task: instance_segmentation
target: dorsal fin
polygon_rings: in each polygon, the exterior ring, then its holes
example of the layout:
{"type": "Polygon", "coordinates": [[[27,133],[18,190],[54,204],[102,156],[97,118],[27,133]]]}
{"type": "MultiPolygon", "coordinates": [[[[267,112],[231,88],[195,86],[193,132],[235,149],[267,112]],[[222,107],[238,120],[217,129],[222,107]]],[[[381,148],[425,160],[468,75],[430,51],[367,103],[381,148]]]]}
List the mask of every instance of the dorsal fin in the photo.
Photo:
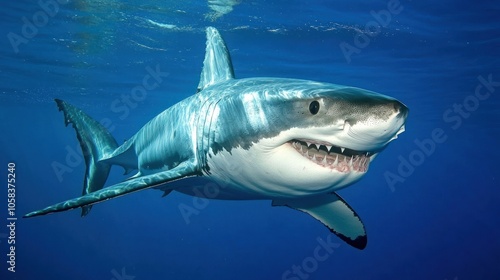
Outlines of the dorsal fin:
{"type": "Polygon", "coordinates": [[[199,84],[197,90],[199,92],[207,87],[230,79],[234,79],[234,73],[231,58],[229,52],[225,43],[218,31],[213,27],[207,27],[206,32],[207,39],[206,46],[206,52],[199,84]]]}

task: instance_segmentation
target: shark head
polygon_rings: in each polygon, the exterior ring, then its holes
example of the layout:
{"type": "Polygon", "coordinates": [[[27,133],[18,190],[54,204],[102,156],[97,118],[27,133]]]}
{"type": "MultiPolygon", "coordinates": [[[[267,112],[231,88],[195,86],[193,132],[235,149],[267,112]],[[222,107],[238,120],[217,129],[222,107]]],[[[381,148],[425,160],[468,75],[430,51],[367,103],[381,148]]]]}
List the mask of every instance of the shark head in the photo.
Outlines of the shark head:
{"type": "Polygon", "coordinates": [[[408,111],[407,107],[393,98],[370,91],[352,87],[302,80],[270,78],[242,79],[226,88],[224,85],[216,90],[235,91],[219,101],[216,127],[225,128],[216,132],[211,149],[211,168],[215,173],[226,174],[224,179],[271,197],[292,197],[329,192],[345,187],[361,179],[366,173],[372,160],[393,140],[403,131],[408,111]],[[239,167],[232,178],[227,178],[226,168],[234,168],[239,167]]]}
{"type": "Polygon", "coordinates": [[[205,140],[198,143],[200,162],[206,163],[204,170],[214,178],[231,183],[236,191],[244,194],[245,198],[262,198],[307,196],[329,192],[345,187],[361,179],[366,173],[372,160],[393,140],[403,131],[409,109],[396,99],[374,92],[358,88],[306,80],[275,78],[257,78],[235,79],[230,55],[224,41],[215,28],[208,28],[206,56],[198,90],[200,98],[211,108],[199,114],[204,115],[200,133],[205,140]]]}

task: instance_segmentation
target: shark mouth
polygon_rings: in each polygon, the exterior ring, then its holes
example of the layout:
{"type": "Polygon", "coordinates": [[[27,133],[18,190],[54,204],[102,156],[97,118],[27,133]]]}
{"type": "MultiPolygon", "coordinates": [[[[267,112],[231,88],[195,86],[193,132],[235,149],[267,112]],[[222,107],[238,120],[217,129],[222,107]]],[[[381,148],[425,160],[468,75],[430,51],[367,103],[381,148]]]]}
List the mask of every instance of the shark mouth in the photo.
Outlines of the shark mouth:
{"type": "Polygon", "coordinates": [[[310,140],[295,140],[295,139],[288,142],[299,153],[306,158],[323,167],[343,173],[356,172],[366,172],[368,169],[370,158],[374,153],[372,152],[362,152],[340,147],[324,142],[320,143],[310,140]]]}

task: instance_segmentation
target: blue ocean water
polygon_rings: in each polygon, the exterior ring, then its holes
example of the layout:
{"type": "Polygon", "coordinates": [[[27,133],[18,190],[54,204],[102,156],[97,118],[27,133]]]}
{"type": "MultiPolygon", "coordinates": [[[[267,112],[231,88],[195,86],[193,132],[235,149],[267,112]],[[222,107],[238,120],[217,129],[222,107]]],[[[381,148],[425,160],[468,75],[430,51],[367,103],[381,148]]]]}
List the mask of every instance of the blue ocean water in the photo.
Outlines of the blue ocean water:
{"type": "MultiPolygon", "coordinates": [[[[500,279],[500,197],[498,172],[500,122],[500,57],[500,4],[496,1],[318,1],[191,1],[42,0],[38,1],[2,1],[1,17],[0,64],[0,197],[0,279],[329,279],[500,279]],[[411,108],[406,131],[380,155],[360,182],[339,192],[363,219],[368,233],[368,247],[362,251],[352,248],[330,233],[322,224],[294,210],[271,206],[269,201],[198,201],[176,192],[162,199],[160,192],[152,190],[132,194],[97,205],[87,217],[81,219],[79,210],[29,219],[20,218],[26,213],[80,195],[85,167],[73,129],[64,126],[63,117],[52,100],[59,98],[78,106],[96,119],[106,122],[119,143],[128,138],[150,119],[170,106],[194,93],[199,79],[205,48],[204,28],[209,26],[217,27],[229,45],[237,77],[290,77],[357,86],[393,96],[411,108]],[[141,84],[149,69],[160,69],[163,74],[156,87],[137,100],[127,99],[134,87],[141,84]],[[15,163],[16,184],[15,230],[8,229],[8,163],[15,163]],[[186,222],[179,209],[180,205],[196,206],[199,211],[186,222]],[[325,242],[331,243],[326,255],[319,259],[314,251],[325,242]],[[15,272],[9,271],[10,263],[11,245],[15,245],[15,272]]],[[[117,167],[107,182],[119,182],[125,178],[117,167]]]]}

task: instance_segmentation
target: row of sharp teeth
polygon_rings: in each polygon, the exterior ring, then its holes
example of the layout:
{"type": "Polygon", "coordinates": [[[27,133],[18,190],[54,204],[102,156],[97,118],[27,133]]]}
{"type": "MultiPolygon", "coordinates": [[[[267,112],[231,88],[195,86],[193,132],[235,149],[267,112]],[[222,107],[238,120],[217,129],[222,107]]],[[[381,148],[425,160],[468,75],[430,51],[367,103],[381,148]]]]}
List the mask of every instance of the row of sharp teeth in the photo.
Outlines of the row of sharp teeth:
{"type": "MultiPolygon", "coordinates": [[[[305,141],[304,141],[307,145],[308,148],[312,148],[312,145],[314,145],[314,148],[318,150],[320,150],[322,146],[326,147],[327,151],[330,152],[333,146],[333,145],[320,145],[318,148],[317,144],[305,141]]],[[[340,147],[339,147],[341,151],[341,153],[344,153],[345,149],[346,148],[340,147]]],[[[296,144],[299,145],[299,143],[296,144]]]]}
{"type": "MultiPolygon", "coordinates": [[[[332,150],[333,146],[336,149],[340,149],[341,154],[344,154],[345,149],[347,148],[334,146],[333,145],[323,144],[318,144],[306,141],[300,141],[293,141],[292,144],[295,148],[299,149],[301,148],[300,146],[304,147],[303,142],[304,143],[308,146],[305,147],[307,149],[314,149],[318,151],[326,151],[328,154],[333,153],[337,153],[338,155],[338,150],[332,150]]],[[[360,156],[362,154],[368,157],[372,155],[372,153],[368,152],[364,152],[366,153],[359,153],[360,156]]]]}
{"type": "MultiPolygon", "coordinates": [[[[323,145],[319,144],[319,149],[317,149],[317,144],[313,143],[309,143],[306,141],[293,141],[291,144],[299,153],[320,165],[326,167],[342,172],[358,171],[359,172],[366,172],[370,161],[369,153],[361,153],[357,155],[350,155],[340,154],[332,150],[333,146],[323,145]],[[328,148],[328,153],[324,150],[328,148]]],[[[343,152],[346,149],[342,149],[343,152]]]]}

